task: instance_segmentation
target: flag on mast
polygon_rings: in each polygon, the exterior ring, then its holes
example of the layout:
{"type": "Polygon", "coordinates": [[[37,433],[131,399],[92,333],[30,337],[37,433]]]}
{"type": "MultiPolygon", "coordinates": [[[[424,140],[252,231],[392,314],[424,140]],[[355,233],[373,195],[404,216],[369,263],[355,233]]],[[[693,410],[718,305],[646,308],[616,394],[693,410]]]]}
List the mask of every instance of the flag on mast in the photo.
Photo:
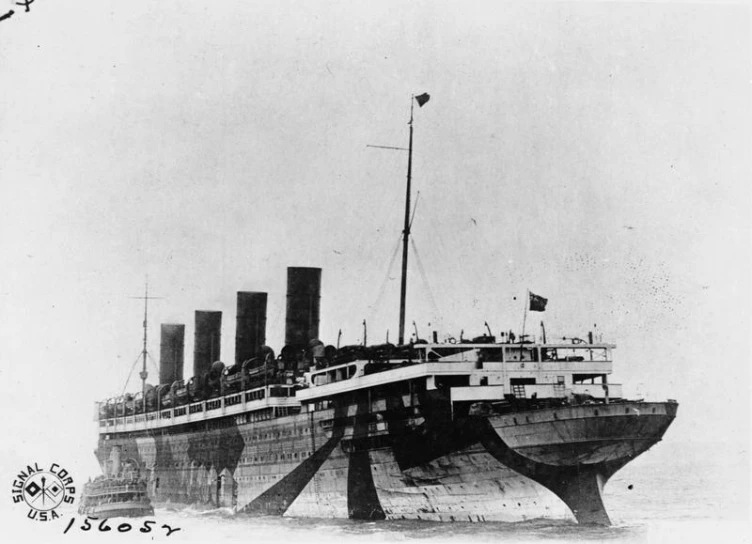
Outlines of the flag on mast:
{"type": "Polygon", "coordinates": [[[530,292],[529,293],[529,310],[541,312],[545,311],[546,306],[548,299],[530,292]]]}
{"type": "Polygon", "coordinates": [[[428,93],[424,93],[420,95],[415,97],[415,99],[420,107],[424,106],[429,100],[430,99],[430,95],[428,93]]]}

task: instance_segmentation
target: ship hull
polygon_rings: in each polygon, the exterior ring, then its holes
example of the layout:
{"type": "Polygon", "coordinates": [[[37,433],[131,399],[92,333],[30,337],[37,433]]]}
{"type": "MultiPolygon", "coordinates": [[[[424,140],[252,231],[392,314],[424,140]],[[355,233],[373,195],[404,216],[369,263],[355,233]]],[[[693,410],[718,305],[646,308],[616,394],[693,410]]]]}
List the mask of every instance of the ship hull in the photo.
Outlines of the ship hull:
{"type": "Polygon", "coordinates": [[[148,517],[154,515],[154,511],[153,506],[135,502],[131,503],[125,502],[125,503],[101,505],[79,508],[79,514],[88,516],[94,518],[102,519],[106,518],[109,519],[123,517],[148,517]]]}
{"type": "Polygon", "coordinates": [[[570,508],[579,523],[609,525],[610,521],[602,499],[603,488],[610,477],[619,469],[659,441],[675,417],[678,405],[673,402],[657,403],[627,402],[612,404],[597,404],[569,407],[565,409],[553,408],[492,417],[487,422],[494,432],[485,433],[484,445],[499,461],[550,489],[570,508]]]}
{"type": "Polygon", "coordinates": [[[229,418],[212,426],[172,427],[157,432],[102,434],[97,454],[103,467],[112,448],[119,445],[123,456],[136,463],[147,477],[148,492],[153,501],[189,504],[210,504],[252,514],[363,519],[414,519],[444,521],[516,521],[535,518],[573,518],[582,523],[609,524],[601,496],[603,486],[615,471],[658,441],[677,413],[675,403],[620,403],[608,405],[579,406],[459,419],[438,416],[424,420],[367,424],[357,415],[367,410],[354,406],[299,414],[263,421],[239,424],[229,418]]]}

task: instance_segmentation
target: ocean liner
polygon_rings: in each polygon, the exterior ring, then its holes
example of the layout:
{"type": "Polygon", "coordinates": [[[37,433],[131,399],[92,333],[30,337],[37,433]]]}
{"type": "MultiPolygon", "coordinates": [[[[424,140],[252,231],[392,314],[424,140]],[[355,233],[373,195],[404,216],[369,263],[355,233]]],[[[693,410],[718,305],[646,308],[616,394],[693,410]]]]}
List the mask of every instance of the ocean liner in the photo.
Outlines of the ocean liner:
{"type": "MultiPolygon", "coordinates": [[[[159,385],[147,385],[145,335],[141,391],[97,403],[99,437],[96,455],[105,473],[123,461],[138,469],[152,501],[229,507],[239,513],[376,520],[411,519],[446,521],[516,521],[540,517],[574,518],[580,523],[610,524],[601,494],[608,479],[619,469],[659,441],[675,417],[678,405],[675,401],[651,402],[624,399],[620,385],[611,383],[613,344],[601,342],[591,333],[555,342],[509,331],[494,335],[489,326],[481,337],[439,340],[437,331],[427,340],[404,338],[414,112],[411,105],[398,343],[365,345],[333,346],[319,341],[321,268],[288,267],[284,348],[277,355],[266,343],[266,292],[238,292],[234,365],[220,362],[221,311],[196,311],[193,377],[183,380],[185,324],[161,324],[159,385]]],[[[546,299],[528,292],[529,311],[545,310],[546,299]]],[[[429,100],[426,94],[412,98],[421,107],[429,100]]]]}

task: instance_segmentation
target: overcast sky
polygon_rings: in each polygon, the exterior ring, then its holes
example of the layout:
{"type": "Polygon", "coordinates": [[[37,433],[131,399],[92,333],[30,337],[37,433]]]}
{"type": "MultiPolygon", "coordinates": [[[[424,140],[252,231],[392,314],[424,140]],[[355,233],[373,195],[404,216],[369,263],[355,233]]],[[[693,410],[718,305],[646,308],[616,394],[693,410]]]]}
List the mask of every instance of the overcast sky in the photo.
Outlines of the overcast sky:
{"type": "Polygon", "coordinates": [[[421,335],[479,335],[486,320],[495,332],[521,326],[526,289],[550,299],[546,313],[529,315],[528,330],[537,333],[541,316],[551,337],[583,335],[593,328],[617,346],[614,379],[629,395],[681,401],[679,416],[667,440],[747,440],[749,430],[750,236],[750,20],[747,8],[729,5],[593,3],[341,2],[55,2],[42,0],[0,23],[0,198],[4,207],[0,223],[0,372],[3,412],[20,414],[2,422],[16,442],[3,447],[2,460],[22,465],[57,440],[72,465],[93,462],[92,402],[119,393],[141,348],[141,295],[147,273],[152,295],[165,297],[151,305],[149,349],[158,360],[160,322],[186,322],[186,377],[192,368],[193,310],[223,310],[223,361],[233,361],[236,291],[252,290],[269,292],[267,342],[278,352],[283,341],[286,266],[322,267],[321,338],[326,343],[361,341],[363,319],[368,319],[370,342],[397,337],[400,259],[387,276],[403,218],[406,152],[367,148],[367,144],[406,147],[411,94],[429,92],[432,100],[415,114],[414,190],[420,192],[413,230],[426,281],[412,258],[406,323],[416,322],[421,335]]]}

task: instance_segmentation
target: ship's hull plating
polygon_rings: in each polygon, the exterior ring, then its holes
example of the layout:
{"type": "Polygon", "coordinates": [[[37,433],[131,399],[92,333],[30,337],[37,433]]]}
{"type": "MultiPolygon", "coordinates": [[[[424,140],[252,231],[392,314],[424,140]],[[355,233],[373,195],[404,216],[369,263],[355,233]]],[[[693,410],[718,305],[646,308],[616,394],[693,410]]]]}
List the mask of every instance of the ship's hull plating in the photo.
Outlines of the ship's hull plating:
{"type": "Polygon", "coordinates": [[[614,472],[659,440],[675,416],[676,403],[618,403],[539,410],[456,420],[441,417],[370,424],[357,416],[367,410],[357,406],[292,415],[271,420],[243,423],[228,419],[213,427],[171,428],[164,432],[102,435],[97,454],[103,465],[113,447],[120,446],[123,458],[136,462],[147,477],[149,494],[154,502],[205,503],[256,514],[367,519],[416,519],[446,521],[515,521],[534,518],[575,518],[582,523],[610,523],[601,498],[602,487],[614,472]]]}
{"type": "Polygon", "coordinates": [[[79,514],[86,515],[95,518],[102,519],[106,518],[109,519],[123,517],[146,517],[154,515],[154,510],[151,505],[138,502],[125,502],[121,503],[116,503],[88,506],[79,509],[79,514]]]}

